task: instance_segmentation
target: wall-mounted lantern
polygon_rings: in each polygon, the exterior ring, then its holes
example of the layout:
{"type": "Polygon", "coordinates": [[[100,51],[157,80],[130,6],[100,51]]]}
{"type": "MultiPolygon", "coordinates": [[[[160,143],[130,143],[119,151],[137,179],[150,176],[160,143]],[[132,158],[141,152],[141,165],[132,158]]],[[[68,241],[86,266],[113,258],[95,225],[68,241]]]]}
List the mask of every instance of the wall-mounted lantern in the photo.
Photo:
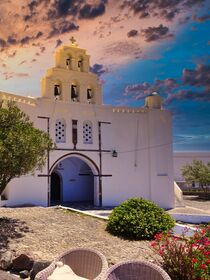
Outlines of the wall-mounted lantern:
{"type": "Polygon", "coordinates": [[[112,157],[118,157],[118,154],[116,150],[112,150],[112,157]]]}

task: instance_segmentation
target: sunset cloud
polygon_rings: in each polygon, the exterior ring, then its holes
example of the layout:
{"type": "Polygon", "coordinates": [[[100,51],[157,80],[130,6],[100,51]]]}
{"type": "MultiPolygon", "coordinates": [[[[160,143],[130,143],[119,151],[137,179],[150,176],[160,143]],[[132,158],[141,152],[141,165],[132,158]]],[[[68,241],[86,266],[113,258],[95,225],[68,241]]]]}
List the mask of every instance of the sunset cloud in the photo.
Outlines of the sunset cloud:
{"type": "Polygon", "coordinates": [[[51,29],[49,33],[48,38],[50,38],[58,36],[72,31],[80,29],[78,28],[80,27],[73,22],[69,22],[65,20],[61,20],[63,21],[57,23],[56,25],[52,25],[51,29]]]}
{"type": "Polygon", "coordinates": [[[195,22],[202,23],[208,20],[210,20],[210,15],[208,14],[201,16],[194,15],[193,19],[195,22]]]}
{"type": "Polygon", "coordinates": [[[37,1],[33,0],[24,6],[24,10],[27,11],[23,18],[25,22],[26,21],[33,21],[37,16],[40,10],[44,8],[46,12],[46,16],[43,16],[44,20],[50,21],[62,18],[62,19],[66,18],[70,16],[73,19],[79,18],[82,19],[89,19],[97,17],[105,13],[107,0],[94,1],[90,1],[80,0],[57,0],[53,1],[47,0],[39,0],[37,1]]]}
{"type": "Polygon", "coordinates": [[[158,16],[165,19],[170,21],[174,19],[177,15],[186,10],[193,7],[194,6],[200,5],[206,1],[204,0],[173,0],[175,1],[169,0],[149,0],[145,1],[139,0],[125,0],[121,5],[122,10],[123,9],[129,9],[135,13],[133,14],[138,14],[141,18],[158,16]]]}
{"type": "Polygon", "coordinates": [[[167,105],[171,103],[176,100],[184,100],[197,101],[210,102],[210,65],[197,65],[195,69],[183,69],[182,77],[178,79],[169,78],[162,80],[157,80],[153,83],[143,82],[143,83],[128,85],[124,88],[124,96],[131,98],[135,100],[140,100],[145,98],[145,97],[153,92],[157,92],[165,97],[164,104],[167,105]]]}
{"type": "Polygon", "coordinates": [[[186,86],[187,85],[199,87],[205,87],[206,91],[210,91],[210,65],[208,65],[198,64],[195,69],[184,69],[183,72],[183,82],[186,86]]]}
{"type": "Polygon", "coordinates": [[[7,42],[9,45],[13,45],[17,44],[16,35],[12,34],[14,35],[10,35],[7,40],[7,42]]]}
{"type": "Polygon", "coordinates": [[[210,102],[210,92],[203,91],[199,91],[185,90],[180,90],[175,94],[169,94],[167,98],[165,99],[164,103],[167,105],[176,100],[182,100],[195,101],[210,102]]]}
{"type": "Polygon", "coordinates": [[[98,76],[99,77],[103,74],[108,72],[108,70],[103,66],[105,65],[99,64],[95,64],[90,68],[91,72],[92,72],[98,76]]]}
{"type": "Polygon", "coordinates": [[[155,80],[155,82],[153,83],[144,82],[142,83],[130,85],[126,86],[124,90],[124,96],[130,96],[136,100],[139,100],[145,98],[145,96],[146,96],[154,92],[157,92],[163,95],[167,96],[168,94],[173,92],[179,85],[176,80],[171,78],[168,78],[164,80],[155,80]]]}
{"type": "Polygon", "coordinates": [[[128,38],[137,36],[138,34],[138,30],[133,29],[131,30],[127,33],[128,38]]]}
{"type": "Polygon", "coordinates": [[[123,57],[130,55],[131,53],[136,55],[141,53],[141,50],[138,44],[134,42],[130,42],[125,40],[126,41],[121,41],[114,43],[110,44],[106,49],[106,54],[108,54],[118,56],[125,56],[123,57]]]}
{"type": "Polygon", "coordinates": [[[195,69],[184,69],[182,75],[182,82],[181,86],[186,86],[190,87],[187,89],[183,89],[179,90],[174,94],[169,94],[166,100],[167,105],[168,104],[175,100],[191,100],[197,101],[210,102],[210,65],[204,65],[198,64],[195,69]]]}
{"type": "Polygon", "coordinates": [[[58,39],[56,42],[56,44],[55,48],[59,47],[62,43],[62,40],[58,39]]]}
{"type": "Polygon", "coordinates": [[[9,72],[3,72],[2,74],[5,80],[7,80],[11,79],[15,77],[22,78],[29,77],[29,74],[27,73],[23,73],[9,72]]]}
{"type": "Polygon", "coordinates": [[[79,14],[79,18],[84,19],[89,19],[94,18],[101,15],[105,13],[105,3],[108,1],[100,1],[102,2],[95,6],[88,4],[86,4],[80,9],[79,14]]]}
{"type": "Polygon", "coordinates": [[[172,38],[174,35],[170,33],[169,32],[169,28],[167,26],[163,26],[161,23],[158,27],[150,27],[141,30],[141,34],[144,36],[145,40],[145,41],[149,42],[154,41],[161,40],[169,38],[172,38]]]}

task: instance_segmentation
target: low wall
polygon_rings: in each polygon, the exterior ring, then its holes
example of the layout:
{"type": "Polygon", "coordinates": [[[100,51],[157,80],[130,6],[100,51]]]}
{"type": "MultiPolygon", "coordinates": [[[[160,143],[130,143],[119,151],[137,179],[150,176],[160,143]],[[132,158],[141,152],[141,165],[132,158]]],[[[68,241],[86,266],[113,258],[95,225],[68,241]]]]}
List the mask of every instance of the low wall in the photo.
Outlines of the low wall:
{"type": "Polygon", "coordinates": [[[210,221],[210,215],[198,214],[191,214],[169,213],[176,221],[179,221],[187,223],[194,224],[209,223],[210,221]]]}

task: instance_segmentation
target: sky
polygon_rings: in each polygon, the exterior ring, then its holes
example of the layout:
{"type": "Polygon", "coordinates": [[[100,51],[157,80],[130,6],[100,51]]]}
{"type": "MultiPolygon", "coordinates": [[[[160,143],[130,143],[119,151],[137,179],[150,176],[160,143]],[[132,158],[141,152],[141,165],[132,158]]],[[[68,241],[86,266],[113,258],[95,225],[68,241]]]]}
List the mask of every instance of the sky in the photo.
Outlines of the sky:
{"type": "Polygon", "coordinates": [[[68,0],[0,0],[0,91],[8,92],[25,96],[40,97],[40,80],[48,68],[54,66],[54,60],[53,55],[58,47],[63,44],[67,45],[71,36],[75,37],[80,48],[86,49],[91,58],[91,70],[97,74],[103,86],[103,104],[138,107],[144,105],[145,97],[154,91],[159,93],[163,99],[163,106],[172,112],[173,124],[173,146],[175,151],[210,151],[210,0],[68,0]]]}

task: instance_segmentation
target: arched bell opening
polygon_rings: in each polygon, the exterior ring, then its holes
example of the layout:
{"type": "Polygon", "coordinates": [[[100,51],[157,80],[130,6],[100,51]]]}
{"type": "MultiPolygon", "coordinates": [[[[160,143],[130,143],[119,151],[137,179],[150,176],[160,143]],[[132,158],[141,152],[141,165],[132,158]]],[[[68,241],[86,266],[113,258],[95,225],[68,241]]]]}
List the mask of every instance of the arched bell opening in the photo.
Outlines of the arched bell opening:
{"type": "Polygon", "coordinates": [[[78,57],[77,65],[78,67],[78,71],[79,71],[83,72],[84,70],[84,62],[83,57],[79,56],[81,57],[78,57]]]}
{"type": "Polygon", "coordinates": [[[79,102],[80,97],[79,94],[79,86],[77,82],[75,81],[71,83],[71,94],[70,92],[71,96],[71,101],[75,102],[79,102]]]}
{"type": "Polygon", "coordinates": [[[94,102],[94,91],[93,87],[89,85],[87,88],[87,93],[86,97],[87,101],[89,104],[93,104],[94,102]]]}
{"type": "Polygon", "coordinates": [[[66,67],[68,70],[72,70],[72,58],[70,54],[68,54],[66,58],[66,67]]]}
{"type": "Polygon", "coordinates": [[[62,98],[62,85],[60,81],[55,81],[54,84],[54,90],[53,88],[54,92],[54,96],[55,100],[58,100],[62,98]]]}

